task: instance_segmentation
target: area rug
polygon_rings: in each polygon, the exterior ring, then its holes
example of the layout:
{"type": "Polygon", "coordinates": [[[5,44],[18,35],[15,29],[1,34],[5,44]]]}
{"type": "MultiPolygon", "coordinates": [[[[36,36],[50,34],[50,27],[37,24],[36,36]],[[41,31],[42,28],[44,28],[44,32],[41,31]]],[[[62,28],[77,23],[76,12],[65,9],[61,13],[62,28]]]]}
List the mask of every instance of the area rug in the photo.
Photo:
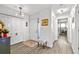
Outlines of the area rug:
{"type": "Polygon", "coordinates": [[[23,41],[23,44],[29,47],[33,47],[38,46],[38,42],[33,40],[26,40],[28,41],[23,41]]]}

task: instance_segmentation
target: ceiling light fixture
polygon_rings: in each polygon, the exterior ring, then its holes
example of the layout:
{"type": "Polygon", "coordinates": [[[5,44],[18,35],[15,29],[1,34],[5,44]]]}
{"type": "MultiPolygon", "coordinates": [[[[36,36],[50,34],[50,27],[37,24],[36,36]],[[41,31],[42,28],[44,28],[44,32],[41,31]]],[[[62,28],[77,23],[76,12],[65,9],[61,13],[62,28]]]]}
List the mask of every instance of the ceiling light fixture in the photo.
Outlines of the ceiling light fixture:
{"type": "Polygon", "coordinates": [[[60,14],[67,12],[65,11],[68,11],[68,8],[62,8],[60,9],[59,10],[58,8],[57,13],[61,13],[60,14]]]}
{"type": "Polygon", "coordinates": [[[19,7],[19,13],[16,14],[16,16],[24,16],[24,13],[22,11],[22,7],[19,7]]]}

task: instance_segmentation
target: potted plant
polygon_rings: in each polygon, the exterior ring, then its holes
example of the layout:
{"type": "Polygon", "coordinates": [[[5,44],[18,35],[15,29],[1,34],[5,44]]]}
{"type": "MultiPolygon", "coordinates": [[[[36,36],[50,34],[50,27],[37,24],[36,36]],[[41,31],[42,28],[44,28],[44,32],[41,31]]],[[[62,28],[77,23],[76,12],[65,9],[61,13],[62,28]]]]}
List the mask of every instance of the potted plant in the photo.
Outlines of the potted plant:
{"type": "Polygon", "coordinates": [[[2,33],[4,26],[4,24],[1,20],[0,23],[0,38],[2,38],[2,33]]]}
{"type": "Polygon", "coordinates": [[[4,29],[3,32],[3,37],[8,37],[9,30],[8,29],[4,29]]]}

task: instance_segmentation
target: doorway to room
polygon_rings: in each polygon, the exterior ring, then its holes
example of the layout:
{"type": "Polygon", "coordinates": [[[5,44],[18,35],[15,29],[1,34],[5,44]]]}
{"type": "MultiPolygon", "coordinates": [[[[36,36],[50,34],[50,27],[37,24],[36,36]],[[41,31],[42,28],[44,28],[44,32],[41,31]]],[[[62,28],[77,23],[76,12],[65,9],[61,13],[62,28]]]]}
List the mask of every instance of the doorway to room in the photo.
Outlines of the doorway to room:
{"type": "Polygon", "coordinates": [[[68,41],[67,37],[68,39],[68,34],[67,36],[68,32],[68,25],[67,27],[68,23],[68,18],[61,18],[57,20],[58,24],[57,23],[58,27],[58,40],[60,36],[61,37],[65,37],[66,41],[68,41]]]}

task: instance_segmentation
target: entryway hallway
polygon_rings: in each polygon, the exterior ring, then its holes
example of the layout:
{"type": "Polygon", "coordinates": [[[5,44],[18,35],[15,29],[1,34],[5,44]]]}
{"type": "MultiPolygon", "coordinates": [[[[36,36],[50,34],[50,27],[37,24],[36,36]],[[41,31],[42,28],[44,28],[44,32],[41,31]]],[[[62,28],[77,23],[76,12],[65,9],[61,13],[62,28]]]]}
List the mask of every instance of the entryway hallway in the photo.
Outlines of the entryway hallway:
{"type": "MultiPolygon", "coordinates": [[[[0,24],[1,32],[0,36],[1,34],[1,39],[6,38],[4,37],[8,37],[10,38],[9,41],[10,48],[11,54],[71,54],[75,53],[73,54],[78,54],[79,42],[78,43],[79,39],[79,4],[11,4],[13,5],[9,4],[1,4],[0,7],[0,24]],[[4,31],[5,28],[8,31],[4,31]],[[4,23],[4,25],[6,26],[2,27],[4,23]]],[[[2,42],[1,44],[4,42],[0,41],[2,42]]],[[[6,42],[6,39],[5,40],[6,42]]]]}

